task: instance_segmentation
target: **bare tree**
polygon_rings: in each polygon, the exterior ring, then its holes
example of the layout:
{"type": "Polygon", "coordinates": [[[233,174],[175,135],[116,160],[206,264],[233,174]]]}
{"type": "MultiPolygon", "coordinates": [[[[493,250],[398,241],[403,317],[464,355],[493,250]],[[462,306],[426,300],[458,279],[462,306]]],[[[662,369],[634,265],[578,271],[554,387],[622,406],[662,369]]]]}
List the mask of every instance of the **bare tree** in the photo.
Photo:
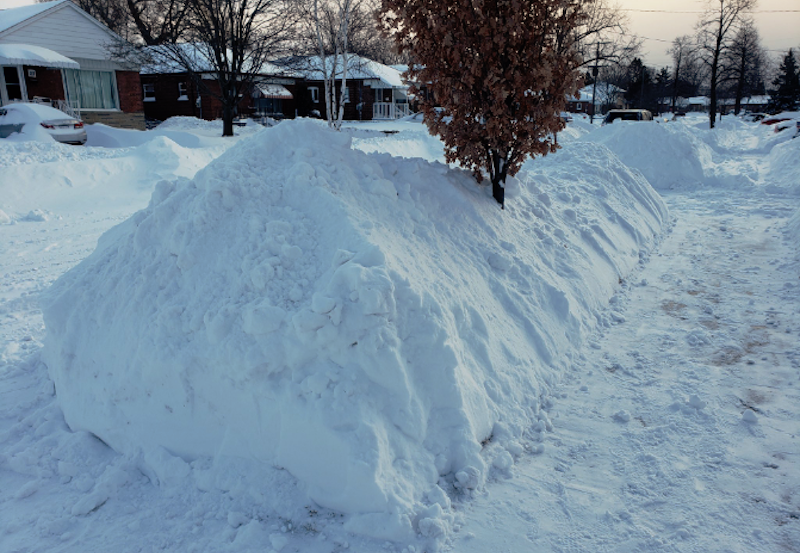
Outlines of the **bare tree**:
{"type": "MultiPolygon", "coordinates": [[[[100,21],[121,37],[130,42],[148,45],[157,45],[177,42],[182,38],[186,29],[188,4],[185,0],[73,0],[79,7],[100,21]]],[[[38,0],[43,3],[51,0],[38,0]]]]}
{"type": "MultiPolygon", "coordinates": [[[[397,58],[391,41],[382,36],[377,26],[376,13],[376,0],[351,0],[348,12],[346,35],[349,53],[383,63],[393,63],[397,58]]],[[[325,51],[329,55],[334,52],[341,28],[342,2],[321,0],[317,2],[310,2],[304,15],[301,33],[301,40],[306,46],[307,53],[318,53],[318,22],[325,51]]]]}
{"type": "Polygon", "coordinates": [[[595,66],[613,64],[621,65],[629,63],[639,52],[641,48],[642,40],[637,37],[630,35],[628,28],[629,22],[628,18],[618,5],[612,4],[610,0],[594,0],[585,5],[585,18],[571,36],[575,43],[574,46],[581,56],[581,66],[595,66]]]}
{"type": "MultiPolygon", "coordinates": [[[[568,95],[574,94],[581,84],[580,57],[575,48],[575,30],[585,19],[586,0],[528,0],[521,2],[486,0],[450,0],[444,3],[426,0],[383,0],[380,24],[386,33],[395,38],[400,52],[410,52],[414,63],[407,73],[412,83],[425,83],[429,93],[419,96],[425,122],[432,133],[441,136],[445,146],[445,159],[471,169],[479,182],[488,174],[494,199],[503,207],[506,176],[516,174],[527,157],[554,152],[558,147],[553,135],[565,126],[559,115],[565,107],[568,95]]],[[[411,85],[411,93],[419,94],[421,85],[411,85]]]]}
{"type": "Polygon", "coordinates": [[[695,43],[692,36],[684,35],[673,40],[672,46],[667,52],[672,55],[673,65],[672,91],[671,94],[671,107],[674,112],[676,109],[677,99],[680,95],[682,82],[687,81],[683,76],[689,72],[689,68],[696,64],[696,58],[695,54],[696,48],[695,43]]]}
{"type": "Polygon", "coordinates": [[[733,93],[735,100],[734,113],[738,115],[741,110],[741,103],[744,95],[751,95],[764,87],[763,69],[765,64],[766,53],[761,44],[759,35],[752,20],[745,19],[732,40],[726,54],[725,66],[728,70],[728,78],[732,83],[733,93]]]}
{"type": "Polygon", "coordinates": [[[185,42],[178,44],[165,44],[151,50],[157,62],[166,63],[179,66],[191,75],[198,87],[219,100],[222,105],[223,136],[233,136],[233,121],[237,107],[244,94],[249,93],[268,61],[287,55],[293,46],[293,31],[298,13],[292,0],[185,0],[187,4],[188,29],[185,42]],[[211,74],[213,86],[202,76],[211,74]]]}
{"type": "Polygon", "coordinates": [[[701,17],[697,27],[697,40],[702,61],[709,69],[710,108],[709,113],[710,127],[714,128],[716,121],[717,101],[718,88],[724,77],[725,72],[724,61],[724,54],[729,47],[732,36],[737,32],[743,21],[744,15],[755,7],[757,0],[707,0],[708,6],[706,11],[701,17]]]}
{"type": "Polygon", "coordinates": [[[347,78],[349,66],[349,58],[348,45],[350,21],[356,4],[359,0],[329,0],[328,4],[321,9],[319,0],[313,0],[315,28],[319,69],[323,75],[326,110],[326,116],[329,126],[337,131],[341,129],[347,97],[347,78]],[[336,92],[336,83],[338,77],[340,84],[340,92],[336,92]]]}

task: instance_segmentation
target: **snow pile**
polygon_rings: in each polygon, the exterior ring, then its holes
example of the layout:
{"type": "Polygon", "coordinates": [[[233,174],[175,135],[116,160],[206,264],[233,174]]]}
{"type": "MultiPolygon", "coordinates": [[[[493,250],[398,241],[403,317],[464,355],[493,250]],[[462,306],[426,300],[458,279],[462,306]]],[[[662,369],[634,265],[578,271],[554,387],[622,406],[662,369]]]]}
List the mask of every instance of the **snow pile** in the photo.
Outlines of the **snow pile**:
{"type": "MultiPolygon", "coordinates": [[[[212,132],[218,134],[222,134],[223,124],[221,120],[208,121],[194,117],[186,116],[174,116],[160,123],[156,129],[158,131],[203,131],[212,132]]],[[[234,127],[237,134],[241,132],[253,132],[260,129],[262,126],[252,119],[247,119],[245,127],[234,127]]]]}
{"type": "Polygon", "coordinates": [[[782,193],[788,193],[796,196],[800,196],[800,139],[791,139],[775,146],[770,152],[768,166],[770,167],[769,178],[770,183],[766,190],[771,192],[782,193]]]}
{"type": "MultiPolygon", "coordinates": [[[[13,132],[5,138],[0,140],[0,144],[9,143],[28,143],[26,142],[52,143],[56,141],[39,123],[29,123],[23,125],[18,132],[13,132]]],[[[23,120],[15,121],[13,119],[8,123],[23,123],[23,120]]]]}
{"type": "Polygon", "coordinates": [[[678,123],[664,123],[618,121],[589,133],[584,139],[606,146],[619,157],[622,162],[641,171],[653,187],[659,190],[666,190],[678,187],[695,187],[706,180],[705,168],[712,164],[712,151],[707,145],[693,135],[689,126],[678,123]]]}
{"type": "MultiPolygon", "coordinates": [[[[59,214],[74,211],[78,212],[111,206],[122,207],[129,214],[132,210],[128,205],[142,205],[152,193],[156,178],[193,177],[198,168],[220,154],[227,147],[218,140],[207,139],[212,145],[204,148],[185,148],[167,137],[150,134],[148,139],[138,146],[129,147],[134,141],[121,142],[122,148],[99,148],[70,146],[56,143],[31,142],[0,144],[0,165],[3,169],[3,177],[0,181],[0,206],[10,217],[17,217],[47,205],[59,214]],[[16,183],[25,181],[26,187],[18,187],[16,183]]],[[[137,138],[139,131],[116,131],[123,133],[130,132],[137,138]]]]}
{"type": "Polygon", "coordinates": [[[239,471],[241,459],[252,459],[264,480],[285,469],[297,479],[300,491],[321,506],[347,513],[349,531],[398,541],[417,533],[435,539],[448,531],[450,496],[481,486],[491,468],[507,468],[521,452],[520,438],[543,432],[550,424],[540,401],[570,363],[571,356],[595,324],[610,322],[603,310],[619,281],[635,268],[662,231],[668,212],[643,178],[622,165],[601,146],[578,142],[550,157],[528,164],[508,190],[509,208],[503,212],[467,174],[439,164],[353,150],[348,135],[328,131],[309,121],[290,121],[244,139],[193,178],[159,182],[148,207],[104,235],[93,255],[58,280],[42,300],[47,331],[43,353],[70,428],[87,430],[138,462],[157,480],[183,477],[213,463],[246,488],[249,471],[239,471]]]}

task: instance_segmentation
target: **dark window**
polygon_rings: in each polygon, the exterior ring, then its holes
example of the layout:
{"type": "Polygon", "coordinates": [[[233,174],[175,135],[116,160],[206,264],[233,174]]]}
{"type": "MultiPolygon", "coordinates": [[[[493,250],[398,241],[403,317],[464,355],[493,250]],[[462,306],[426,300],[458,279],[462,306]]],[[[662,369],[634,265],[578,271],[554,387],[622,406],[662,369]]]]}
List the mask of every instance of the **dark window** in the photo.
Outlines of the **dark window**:
{"type": "Polygon", "coordinates": [[[3,75],[4,77],[9,101],[16,100],[22,100],[22,89],[18,71],[16,67],[7,67],[9,66],[3,68],[3,75]]]}

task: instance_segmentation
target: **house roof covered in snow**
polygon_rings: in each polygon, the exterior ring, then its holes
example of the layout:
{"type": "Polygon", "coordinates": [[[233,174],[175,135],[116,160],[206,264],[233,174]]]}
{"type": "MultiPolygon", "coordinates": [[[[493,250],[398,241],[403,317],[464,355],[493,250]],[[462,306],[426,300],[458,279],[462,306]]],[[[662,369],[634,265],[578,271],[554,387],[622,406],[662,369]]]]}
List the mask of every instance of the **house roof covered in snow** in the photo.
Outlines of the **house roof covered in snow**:
{"type": "MultiPolygon", "coordinates": [[[[407,86],[401,77],[401,72],[397,69],[360,56],[348,55],[347,70],[347,79],[377,80],[386,88],[397,88],[406,89],[407,86]]],[[[324,80],[322,61],[319,56],[310,56],[298,61],[296,66],[299,73],[309,80],[324,80]]],[[[339,66],[336,71],[341,72],[339,66]]],[[[328,64],[332,63],[329,57],[328,64]]]]}
{"type": "MultiPolygon", "coordinates": [[[[597,101],[603,103],[615,100],[617,95],[626,92],[613,84],[605,83],[598,83],[596,89],[597,101]]],[[[587,102],[591,103],[593,98],[594,89],[593,85],[588,85],[579,90],[577,98],[570,98],[571,101],[582,102],[587,102]]]]}
{"type": "MultiPolygon", "coordinates": [[[[194,73],[212,73],[216,70],[209,56],[208,50],[202,45],[185,43],[171,46],[152,46],[141,49],[142,66],[141,74],[164,74],[187,73],[186,65],[190,65],[194,73]]],[[[293,72],[281,66],[270,63],[263,63],[254,73],[265,75],[296,77],[293,72]]]]}
{"type": "Polygon", "coordinates": [[[54,0],[56,1],[35,4],[13,8],[5,9],[0,10],[0,33],[10,29],[53,8],[69,2],[69,0],[54,0]]]}

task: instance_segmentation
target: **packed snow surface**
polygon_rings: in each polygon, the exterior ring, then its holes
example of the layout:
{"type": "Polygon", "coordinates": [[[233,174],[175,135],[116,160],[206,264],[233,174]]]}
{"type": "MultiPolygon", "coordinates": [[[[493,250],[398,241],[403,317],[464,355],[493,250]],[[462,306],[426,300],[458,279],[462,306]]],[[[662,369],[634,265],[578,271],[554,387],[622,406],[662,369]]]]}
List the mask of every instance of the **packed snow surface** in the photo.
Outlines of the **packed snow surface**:
{"type": "Polygon", "coordinates": [[[595,127],[577,117],[558,137],[562,151],[528,163],[509,185],[505,212],[465,172],[443,165],[442,146],[417,120],[350,125],[341,133],[330,133],[317,121],[284,122],[266,131],[251,122],[230,139],[219,139],[222,125],[177,117],[146,133],[89,124],[88,147],[69,147],[25,133],[0,141],[0,521],[0,551],[402,552],[441,551],[790,551],[800,549],[800,474],[797,469],[800,270],[797,146],[789,133],[727,117],[711,132],[705,118],[690,116],[678,122],[595,127]]]}
{"type": "Polygon", "coordinates": [[[514,442],[541,417],[539,403],[585,338],[617,284],[648,253],[662,229],[668,212],[646,181],[609,156],[605,148],[583,143],[523,174],[504,213],[467,174],[434,162],[354,151],[349,135],[324,129],[314,122],[289,121],[240,142],[191,179],[159,182],[148,207],[101,238],[97,251],[53,285],[43,304],[48,333],[43,354],[68,424],[75,430],[88,430],[125,455],[141,455],[157,476],[166,455],[188,462],[203,458],[256,459],[264,464],[264,472],[289,471],[317,504],[352,515],[347,524],[355,531],[396,540],[427,532],[426,520],[440,518],[447,491],[482,486],[487,472],[480,444],[490,439],[514,442]]]}

